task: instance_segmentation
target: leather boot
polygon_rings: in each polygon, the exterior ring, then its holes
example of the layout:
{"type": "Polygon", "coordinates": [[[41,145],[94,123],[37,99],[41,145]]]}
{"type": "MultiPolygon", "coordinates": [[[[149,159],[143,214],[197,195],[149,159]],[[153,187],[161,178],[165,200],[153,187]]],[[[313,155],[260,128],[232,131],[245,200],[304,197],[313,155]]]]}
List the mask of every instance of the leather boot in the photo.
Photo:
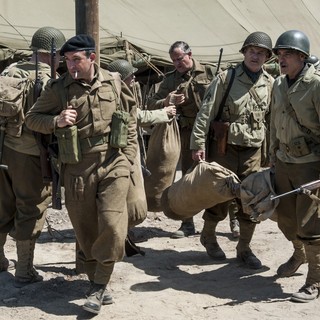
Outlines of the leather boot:
{"type": "Polygon", "coordinates": [[[262,266],[261,262],[253,253],[250,248],[250,244],[256,225],[255,223],[245,220],[239,219],[240,225],[240,236],[238,244],[236,250],[237,248],[237,259],[241,261],[248,267],[252,269],[258,269],[262,268],[262,266]]]}
{"type": "Polygon", "coordinates": [[[18,262],[17,262],[14,282],[14,286],[20,288],[24,286],[35,282],[39,282],[43,280],[43,278],[36,270],[33,265],[34,254],[36,238],[31,240],[22,240],[24,241],[18,240],[16,241],[18,262]]]}
{"type": "Polygon", "coordinates": [[[293,240],[292,243],[294,248],[294,252],[292,256],[288,261],[279,266],[278,270],[277,268],[277,273],[279,277],[289,277],[295,274],[295,273],[302,264],[307,262],[306,257],[306,255],[304,245],[300,240],[293,240]]]}
{"type": "Polygon", "coordinates": [[[12,270],[15,268],[15,262],[14,260],[10,260],[5,257],[4,248],[4,247],[6,240],[7,234],[3,233],[0,233],[0,272],[12,270]]]}
{"type": "Polygon", "coordinates": [[[292,294],[291,301],[298,302],[309,302],[314,300],[319,297],[320,283],[320,240],[316,240],[304,244],[307,259],[308,263],[308,272],[305,285],[296,293],[292,294]]]}
{"type": "Polygon", "coordinates": [[[208,220],[204,220],[204,224],[203,229],[201,233],[200,240],[201,244],[205,247],[208,255],[212,258],[216,260],[222,260],[226,259],[226,255],[225,254],[217,242],[217,240],[215,232],[217,224],[217,222],[212,221],[208,220]]]}
{"type": "Polygon", "coordinates": [[[175,239],[187,237],[195,234],[195,228],[193,220],[193,218],[189,218],[185,220],[184,220],[178,230],[172,233],[171,238],[175,238],[175,239]]]}
{"type": "Polygon", "coordinates": [[[83,309],[87,311],[95,314],[99,314],[101,307],[103,303],[103,296],[106,289],[106,285],[105,284],[101,284],[93,283],[91,292],[83,306],[83,309]]]}

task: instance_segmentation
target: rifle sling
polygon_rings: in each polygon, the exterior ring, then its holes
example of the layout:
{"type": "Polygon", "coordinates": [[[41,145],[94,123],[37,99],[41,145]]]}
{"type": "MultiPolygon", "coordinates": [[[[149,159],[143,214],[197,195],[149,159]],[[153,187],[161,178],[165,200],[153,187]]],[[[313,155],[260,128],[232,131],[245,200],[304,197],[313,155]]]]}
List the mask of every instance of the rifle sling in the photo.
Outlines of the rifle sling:
{"type": "Polygon", "coordinates": [[[231,68],[231,77],[229,81],[228,86],[222,99],[220,103],[218,113],[216,117],[217,120],[220,120],[222,115],[223,107],[225,106],[226,100],[228,96],[234,80],[235,76],[235,68],[231,68]]]}

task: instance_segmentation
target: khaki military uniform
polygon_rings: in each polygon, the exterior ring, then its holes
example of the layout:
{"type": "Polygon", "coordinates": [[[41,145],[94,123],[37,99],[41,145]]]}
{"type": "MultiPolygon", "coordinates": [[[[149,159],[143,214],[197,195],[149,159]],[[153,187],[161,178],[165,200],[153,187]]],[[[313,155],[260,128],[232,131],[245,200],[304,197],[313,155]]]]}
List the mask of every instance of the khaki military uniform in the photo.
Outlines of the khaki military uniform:
{"type": "Polygon", "coordinates": [[[167,74],[165,78],[160,85],[159,89],[155,95],[151,97],[147,103],[148,109],[159,109],[164,107],[164,101],[170,92],[177,90],[185,94],[185,102],[177,107],[177,117],[180,129],[181,147],[181,160],[182,172],[184,175],[193,163],[190,148],[190,136],[195,119],[201,105],[201,102],[204,96],[205,92],[213,77],[214,71],[210,68],[204,66],[194,59],[193,58],[194,68],[185,74],[182,74],[175,70],[167,74]]]}
{"type": "MultiPolygon", "coordinates": [[[[276,192],[280,194],[290,191],[305,183],[318,179],[320,175],[320,123],[319,119],[320,111],[320,73],[311,66],[307,65],[294,83],[289,88],[286,76],[281,76],[276,79],[273,92],[270,133],[271,137],[270,149],[271,159],[275,166],[275,180],[276,192]],[[303,127],[309,129],[311,133],[306,133],[298,124],[297,119],[303,127]],[[292,116],[295,112],[297,120],[292,116]]],[[[298,238],[304,242],[307,257],[309,264],[309,270],[306,283],[310,285],[320,282],[320,258],[320,224],[319,205],[312,201],[308,196],[301,194],[294,194],[281,198],[277,208],[278,218],[278,225],[288,240],[294,240],[298,238]],[[319,260],[314,261],[317,255],[319,260]]]]}
{"type": "Polygon", "coordinates": [[[64,164],[62,170],[62,178],[64,183],[66,207],[75,231],[78,242],[83,253],[84,267],[89,279],[98,284],[107,284],[111,275],[115,261],[122,259],[124,252],[124,246],[128,225],[128,217],[126,207],[126,200],[129,184],[130,169],[135,159],[137,150],[136,109],[136,104],[128,87],[122,81],[120,97],[118,93],[112,74],[97,67],[94,79],[90,85],[80,80],[74,80],[68,73],[50,84],[27,115],[26,120],[28,126],[33,130],[45,133],[51,133],[55,131],[57,118],[61,111],[71,104],[76,109],[78,134],[82,153],[82,160],[76,164],[64,164]],[[112,115],[120,105],[122,110],[130,112],[131,116],[128,128],[128,142],[127,147],[120,149],[110,147],[108,142],[112,121],[112,115]]]}
{"type": "MultiPolygon", "coordinates": [[[[0,198],[0,233],[8,233],[17,240],[28,240],[39,236],[44,224],[46,210],[51,201],[51,188],[43,183],[40,164],[40,152],[33,133],[22,122],[22,132],[20,137],[12,136],[9,130],[6,132],[3,151],[3,156],[2,163],[8,166],[8,171],[0,170],[0,183],[1,187],[0,198]]],[[[1,74],[17,78],[28,78],[35,79],[35,64],[31,62],[20,62],[10,66],[1,74]]],[[[44,63],[38,63],[39,76],[44,86],[50,78],[50,66],[44,63]]],[[[27,97],[24,113],[33,105],[33,89],[27,97]]]]}
{"type": "Polygon", "coordinates": [[[137,120],[138,126],[144,127],[145,126],[152,126],[161,123],[169,122],[170,118],[168,117],[167,113],[164,109],[154,110],[147,110],[137,109],[137,120]]]}
{"type": "MultiPolygon", "coordinates": [[[[265,137],[265,117],[268,112],[271,98],[271,90],[274,79],[267,73],[262,71],[257,81],[253,83],[244,70],[243,65],[240,64],[235,67],[235,77],[224,107],[221,118],[224,121],[230,123],[228,134],[226,154],[221,156],[217,151],[217,142],[212,138],[208,139],[210,128],[210,122],[216,118],[222,100],[231,77],[231,70],[227,70],[219,74],[217,78],[213,81],[208,89],[194,126],[191,138],[190,145],[192,150],[207,150],[208,158],[209,162],[214,161],[234,172],[242,180],[251,173],[259,170],[261,161],[261,147],[265,137]],[[254,89],[255,93],[250,93],[250,88],[254,89]]],[[[237,215],[240,225],[240,233],[239,246],[244,242],[247,246],[251,240],[254,229],[254,225],[250,220],[248,215],[244,214],[240,206],[237,215]]],[[[223,220],[227,216],[229,203],[223,203],[204,211],[204,221],[209,220],[217,222],[223,220]]]]}

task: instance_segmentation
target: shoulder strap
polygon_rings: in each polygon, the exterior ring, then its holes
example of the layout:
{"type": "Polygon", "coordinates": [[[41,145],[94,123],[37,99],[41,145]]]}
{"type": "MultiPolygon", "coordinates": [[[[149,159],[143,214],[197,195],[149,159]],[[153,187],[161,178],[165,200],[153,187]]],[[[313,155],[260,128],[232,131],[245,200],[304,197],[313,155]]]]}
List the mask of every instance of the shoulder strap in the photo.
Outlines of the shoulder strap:
{"type": "Polygon", "coordinates": [[[294,119],[301,130],[306,134],[310,136],[312,140],[313,140],[317,143],[320,143],[320,137],[315,134],[309,129],[301,124],[298,120],[297,116],[294,109],[290,103],[289,104],[289,109],[288,107],[289,112],[288,112],[290,116],[294,119]]]}
{"type": "Polygon", "coordinates": [[[112,72],[108,71],[108,72],[112,77],[112,81],[111,82],[114,92],[115,92],[118,99],[117,100],[117,109],[121,109],[122,105],[122,102],[120,97],[121,95],[121,78],[120,73],[116,72],[112,72]]]}
{"type": "Polygon", "coordinates": [[[226,102],[226,100],[228,96],[234,80],[235,76],[235,68],[231,68],[231,77],[229,81],[228,86],[223,97],[219,106],[219,108],[218,113],[216,119],[219,120],[221,119],[221,115],[222,115],[223,108],[226,102]]]}

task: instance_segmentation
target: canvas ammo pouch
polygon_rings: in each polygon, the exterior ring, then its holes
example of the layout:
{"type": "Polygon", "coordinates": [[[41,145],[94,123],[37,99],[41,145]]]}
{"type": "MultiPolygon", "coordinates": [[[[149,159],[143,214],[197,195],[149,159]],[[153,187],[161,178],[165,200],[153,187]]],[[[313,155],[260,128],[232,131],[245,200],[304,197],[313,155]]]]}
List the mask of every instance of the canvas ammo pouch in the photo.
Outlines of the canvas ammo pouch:
{"type": "Polygon", "coordinates": [[[299,157],[304,156],[310,154],[311,151],[304,137],[297,137],[299,138],[292,139],[289,144],[288,147],[288,153],[293,156],[295,157],[299,157]]]}
{"type": "Polygon", "coordinates": [[[252,111],[251,116],[252,116],[251,121],[252,128],[253,130],[257,130],[262,129],[264,124],[265,112],[263,111],[252,111]]]}
{"type": "Polygon", "coordinates": [[[78,130],[76,125],[72,125],[74,126],[70,126],[62,128],[57,128],[54,133],[57,138],[59,150],[59,157],[62,163],[69,164],[74,164],[79,163],[82,159],[81,149],[78,137],[78,130]]]}
{"type": "Polygon", "coordinates": [[[229,122],[217,121],[212,121],[210,126],[213,131],[213,133],[214,137],[217,142],[217,151],[219,155],[225,155],[227,146],[228,132],[230,124],[229,122]]]}
{"type": "Polygon", "coordinates": [[[110,137],[110,139],[109,143],[111,147],[116,148],[123,148],[127,146],[128,130],[128,126],[130,118],[130,114],[129,113],[125,111],[118,110],[113,113],[112,118],[110,137]]]}

